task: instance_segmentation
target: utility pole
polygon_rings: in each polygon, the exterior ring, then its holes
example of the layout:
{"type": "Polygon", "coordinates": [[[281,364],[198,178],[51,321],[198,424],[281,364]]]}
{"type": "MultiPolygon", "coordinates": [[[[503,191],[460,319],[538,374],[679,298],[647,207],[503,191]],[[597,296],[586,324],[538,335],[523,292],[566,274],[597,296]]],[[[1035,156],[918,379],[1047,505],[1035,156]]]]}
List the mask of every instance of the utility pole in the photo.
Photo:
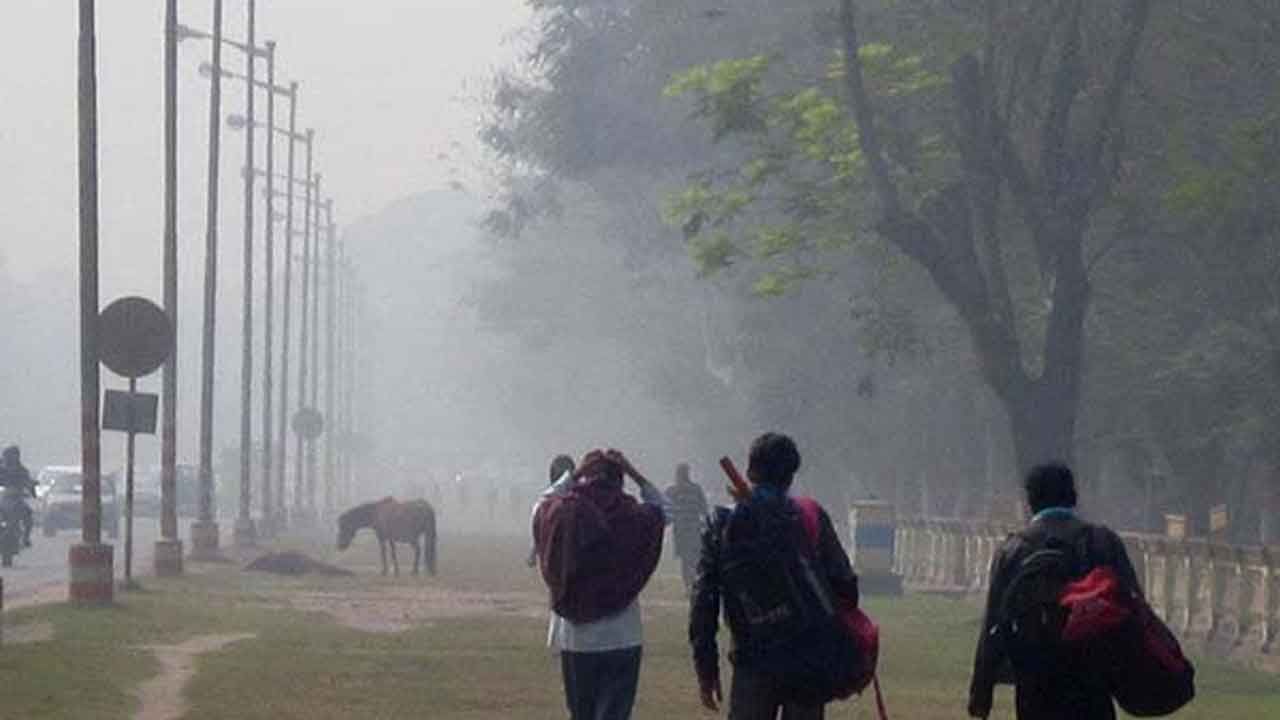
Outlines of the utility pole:
{"type": "Polygon", "coordinates": [[[254,163],[256,72],[256,0],[248,0],[246,68],[246,116],[249,121],[245,131],[244,214],[243,262],[242,339],[241,372],[239,513],[234,529],[234,539],[237,546],[253,546],[256,542],[256,532],[251,513],[252,463],[252,429],[253,321],[253,259],[254,207],[253,190],[255,178],[254,163]]]}
{"type": "MultiPolygon", "coordinates": [[[[176,338],[178,314],[177,211],[177,147],[178,143],[177,98],[178,92],[177,75],[178,17],[177,0],[166,0],[164,55],[165,68],[164,115],[165,169],[164,185],[163,300],[165,311],[176,338]]],[[[176,505],[177,497],[176,475],[177,351],[171,353],[164,364],[162,377],[161,468],[161,538],[156,544],[154,552],[155,575],[163,577],[180,575],[183,571],[183,549],[178,529],[176,505]]]]}
{"type": "Polygon", "coordinates": [[[70,569],[70,597],[73,603],[84,605],[109,604],[113,599],[113,547],[101,543],[99,394],[100,382],[98,339],[99,291],[98,275],[99,237],[97,144],[96,9],[94,0],[79,0],[78,92],[79,248],[80,340],[81,390],[82,542],[70,548],[68,558],[70,569]]]}
{"type": "Polygon", "coordinates": [[[221,115],[222,45],[222,0],[213,0],[212,71],[210,75],[210,111],[208,181],[207,186],[206,251],[204,274],[204,302],[200,422],[199,497],[199,519],[192,527],[192,558],[199,560],[211,560],[219,557],[219,529],[214,517],[214,494],[212,465],[213,443],[213,413],[215,373],[215,324],[216,320],[218,187],[221,115]]]}
{"type": "Polygon", "coordinates": [[[278,527],[284,529],[287,518],[286,481],[287,447],[289,424],[289,372],[292,300],[292,267],[294,227],[294,202],[296,134],[296,119],[298,83],[293,81],[290,86],[289,135],[287,154],[287,174],[285,226],[284,269],[282,296],[281,371],[281,393],[277,453],[278,481],[277,485],[278,527]]]}
{"type": "Polygon", "coordinates": [[[275,121],[274,117],[276,88],[275,81],[275,41],[265,42],[267,62],[266,214],[265,232],[264,345],[262,390],[263,396],[261,478],[262,511],[261,516],[263,527],[259,530],[270,537],[276,531],[273,486],[273,417],[274,273],[274,232],[275,220],[274,189],[275,171],[274,167],[275,121]]]}

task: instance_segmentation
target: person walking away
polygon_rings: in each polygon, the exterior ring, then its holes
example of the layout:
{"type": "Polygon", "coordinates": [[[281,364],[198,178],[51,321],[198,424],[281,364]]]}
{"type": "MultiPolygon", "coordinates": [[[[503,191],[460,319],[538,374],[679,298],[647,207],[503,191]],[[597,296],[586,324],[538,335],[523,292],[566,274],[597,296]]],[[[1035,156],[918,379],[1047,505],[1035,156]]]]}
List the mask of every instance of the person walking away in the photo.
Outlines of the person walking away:
{"type": "Polygon", "coordinates": [[[689,464],[681,463],[676,466],[675,482],[664,491],[672,512],[672,533],[675,554],[681,564],[681,572],[686,594],[691,593],[700,551],[699,539],[709,510],[706,495],[701,486],[691,480],[689,464]]]}
{"type": "Polygon", "coordinates": [[[585,456],[575,472],[567,474],[545,491],[535,512],[533,525],[540,568],[548,588],[552,613],[547,643],[560,653],[564,689],[571,720],[629,720],[637,691],[642,650],[642,622],[637,598],[658,565],[668,513],[665,497],[618,450],[595,451],[585,456]],[[624,477],[637,483],[640,501],[623,492],[624,477]]]}
{"type": "Polygon", "coordinates": [[[0,456],[0,512],[12,513],[19,518],[23,532],[23,543],[25,547],[31,547],[31,535],[34,522],[33,511],[26,501],[28,497],[32,499],[36,499],[36,484],[27,468],[22,464],[19,446],[8,446],[0,456]]]}
{"type": "Polygon", "coordinates": [[[794,548],[793,554],[808,544],[801,517],[801,502],[816,507],[818,528],[816,547],[804,547],[805,568],[811,569],[809,584],[816,580],[828,603],[827,618],[835,599],[856,607],[858,600],[858,581],[827,513],[809,499],[792,500],[788,494],[802,460],[794,441],[784,434],[767,433],[757,438],[750,447],[747,475],[751,492],[732,509],[717,507],[702,534],[701,551],[691,604],[689,635],[703,706],[716,712],[722,700],[717,633],[722,606],[732,641],[729,657],[734,669],[727,707],[729,720],[774,720],[781,714],[782,720],[822,720],[826,701],[809,699],[804,680],[813,666],[798,666],[814,656],[809,652],[831,640],[830,627],[818,620],[799,626],[799,631],[779,641],[760,609],[774,606],[756,603],[759,589],[778,585],[771,573],[784,565],[781,548],[794,548]]]}
{"type": "Polygon", "coordinates": [[[1105,659],[1064,651],[1053,644],[1052,629],[1041,633],[1028,631],[1041,625],[1039,618],[1022,618],[1026,606],[1019,599],[1043,588],[1045,595],[1056,598],[1059,591],[1051,586],[1060,574],[1075,580],[1097,567],[1110,567],[1129,591],[1141,595],[1141,587],[1121,539],[1110,529],[1083,521],[1076,512],[1077,496],[1073,473],[1065,464],[1051,463],[1031,468],[1024,480],[1025,497],[1033,515],[1028,527],[1008,537],[993,558],[990,587],[975,656],[968,710],[973,718],[987,718],[992,710],[994,685],[1011,679],[1015,687],[1016,717],[1020,720],[1115,720],[1116,711],[1099,663],[1105,659]],[[1027,647],[1036,641],[1029,636],[1040,635],[1038,647],[1027,647]],[[1055,563],[1063,563],[1061,574],[1052,570],[1055,563]]]}
{"type": "MultiPolygon", "coordinates": [[[[555,486],[556,482],[573,473],[575,469],[575,463],[571,456],[560,454],[553,458],[549,467],[549,488],[555,486]]],[[[538,561],[536,537],[531,545],[526,564],[531,568],[536,566],[538,561]]],[[[534,505],[531,515],[535,517],[542,500],[542,495],[534,505]]]]}

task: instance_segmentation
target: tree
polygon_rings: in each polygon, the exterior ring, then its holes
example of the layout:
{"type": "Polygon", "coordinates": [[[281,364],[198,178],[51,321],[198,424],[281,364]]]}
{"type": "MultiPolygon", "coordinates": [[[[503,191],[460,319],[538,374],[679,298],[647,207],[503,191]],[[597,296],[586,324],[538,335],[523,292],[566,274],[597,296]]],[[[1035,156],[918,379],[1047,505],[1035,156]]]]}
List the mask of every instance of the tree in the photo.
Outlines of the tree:
{"type": "Polygon", "coordinates": [[[672,204],[697,259],[711,269],[743,256],[742,243],[754,245],[757,258],[798,260],[762,277],[764,292],[815,272],[803,260],[816,251],[860,243],[860,231],[868,230],[924,270],[967,328],[983,378],[1007,412],[1019,467],[1052,458],[1071,460],[1084,364],[1085,320],[1091,298],[1086,240],[1096,213],[1108,203],[1124,157],[1125,105],[1150,12],[1150,0],[1110,3],[1058,2],[984,3],[981,16],[965,18],[977,42],[963,42],[954,56],[925,54],[884,44],[861,44],[853,0],[840,1],[841,56],[827,78],[776,79],[775,58],[758,56],[694,68],[671,83],[671,94],[693,94],[699,115],[712,124],[717,141],[733,140],[748,148],[753,158],[736,173],[706,172],[672,204]],[[765,84],[772,79],[784,85],[784,92],[767,97],[765,84]],[[949,66],[947,81],[930,67],[949,66]]]}

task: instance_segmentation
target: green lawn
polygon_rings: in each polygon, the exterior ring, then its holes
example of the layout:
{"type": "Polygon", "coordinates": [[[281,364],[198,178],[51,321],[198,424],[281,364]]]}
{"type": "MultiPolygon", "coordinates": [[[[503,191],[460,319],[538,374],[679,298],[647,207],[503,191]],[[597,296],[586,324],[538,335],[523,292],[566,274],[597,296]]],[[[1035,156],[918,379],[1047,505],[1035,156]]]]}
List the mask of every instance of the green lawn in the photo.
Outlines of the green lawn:
{"type": "MultiPolygon", "coordinates": [[[[251,632],[256,638],[198,658],[196,676],[188,688],[189,718],[303,718],[388,718],[563,718],[557,659],[545,649],[537,578],[522,565],[522,542],[451,538],[442,543],[442,576],[436,580],[378,578],[282,580],[222,568],[176,581],[149,581],[149,592],[122,596],[118,608],[81,612],[61,605],[6,613],[7,627],[50,622],[54,640],[0,649],[0,718],[127,718],[135,711],[134,688],[160,668],[143,644],[171,644],[204,633],[251,632]],[[336,623],[328,614],[281,608],[282,597],[309,596],[360,614],[372,593],[389,593],[406,603],[403,615],[391,617],[413,627],[401,633],[365,633],[336,623]],[[448,603],[416,603],[417,598],[450,598],[448,603]],[[491,602],[474,603],[489,593],[501,594],[491,602]]],[[[882,677],[891,716],[900,720],[961,718],[978,609],[971,603],[914,595],[897,601],[871,599],[867,609],[882,625],[882,677]]],[[[675,575],[664,574],[645,598],[647,639],[637,718],[648,720],[700,717],[684,633],[685,620],[675,575]]],[[[1200,699],[1178,718],[1257,719],[1280,717],[1280,678],[1200,659],[1200,699]]],[[[874,709],[866,699],[836,705],[831,718],[872,718],[874,709]]],[[[374,570],[367,543],[346,561],[365,574],[374,570]]],[[[1000,693],[996,717],[1009,718],[1009,693],[1000,693]]]]}

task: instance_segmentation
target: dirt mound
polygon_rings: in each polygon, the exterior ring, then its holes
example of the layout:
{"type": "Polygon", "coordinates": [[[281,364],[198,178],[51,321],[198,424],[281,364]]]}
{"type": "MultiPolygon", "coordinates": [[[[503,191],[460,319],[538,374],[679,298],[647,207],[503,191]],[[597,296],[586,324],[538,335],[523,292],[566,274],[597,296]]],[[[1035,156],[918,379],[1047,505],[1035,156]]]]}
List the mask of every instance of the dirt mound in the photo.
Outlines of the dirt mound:
{"type": "Polygon", "coordinates": [[[258,558],[244,568],[249,571],[265,572],[282,575],[297,576],[312,574],[335,576],[353,576],[353,572],[333,565],[316,560],[302,553],[290,551],[286,552],[270,553],[258,558]]]}

